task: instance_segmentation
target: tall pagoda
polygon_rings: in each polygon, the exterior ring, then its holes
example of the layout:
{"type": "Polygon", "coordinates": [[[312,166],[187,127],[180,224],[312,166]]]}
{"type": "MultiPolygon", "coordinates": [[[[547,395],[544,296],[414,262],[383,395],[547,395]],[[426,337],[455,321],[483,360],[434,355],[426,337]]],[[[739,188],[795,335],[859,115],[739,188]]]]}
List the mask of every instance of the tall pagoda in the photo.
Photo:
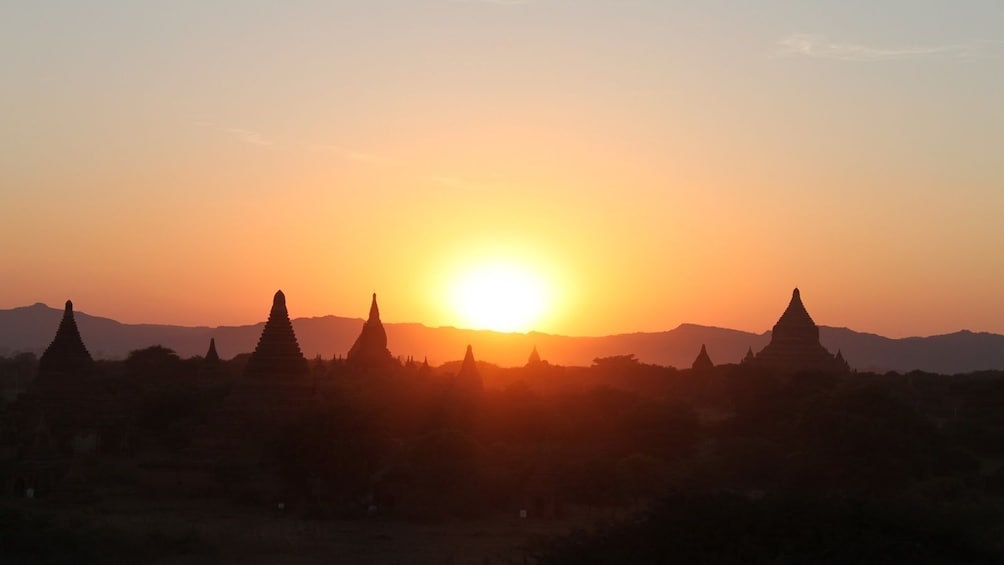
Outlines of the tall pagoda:
{"type": "Polygon", "coordinates": [[[847,366],[822,346],[819,339],[819,329],[808,313],[801,300],[799,289],[795,288],[789,305],[773,328],[770,343],[756,355],[749,365],[773,369],[785,372],[793,372],[806,370],[838,373],[847,371],[847,366]]]}
{"type": "Polygon", "coordinates": [[[95,368],[94,361],[83,343],[75,321],[72,302],[67,300],[65,305],[64,313],[53,340],[39,359],[38,368],[39,375],[58,374],[85,374],[93,372],[95,368]]]}
{"type": "Polygon", "coordinates": [[[350,349],[347,356],[347,362],[352,365],[370,368],[383,366],[391,363],[393,359],[387,347],[387,335],[381,321],[376,294],[373,293],[369,316],[356,340],[350,349]]]}
{"type": "Polygon", "coordinates": [[[271,311],[256,348],[249,358],[245,371],[245,375],[259,377],[297,377],[307,375],[309,366],[300,349],[289,317],[283,292],[279,290],[275,294],[271,311]]]}

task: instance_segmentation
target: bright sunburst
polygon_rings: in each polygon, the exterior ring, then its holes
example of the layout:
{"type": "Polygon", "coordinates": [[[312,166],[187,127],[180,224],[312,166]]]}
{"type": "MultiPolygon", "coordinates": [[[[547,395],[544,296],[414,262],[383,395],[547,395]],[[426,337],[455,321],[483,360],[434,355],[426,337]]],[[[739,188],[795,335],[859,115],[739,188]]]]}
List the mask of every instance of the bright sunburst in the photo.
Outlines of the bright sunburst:
{"type": "Polygon", "coordinates": [[[454,309],[466,327],[507,332],[518,332],[529,331],[541,318],[548,306],[549,290],[543,279],[531,270],[512,263],[492,263],[475,267],[460,276],[455,282],[451,294],[454,309]]]}

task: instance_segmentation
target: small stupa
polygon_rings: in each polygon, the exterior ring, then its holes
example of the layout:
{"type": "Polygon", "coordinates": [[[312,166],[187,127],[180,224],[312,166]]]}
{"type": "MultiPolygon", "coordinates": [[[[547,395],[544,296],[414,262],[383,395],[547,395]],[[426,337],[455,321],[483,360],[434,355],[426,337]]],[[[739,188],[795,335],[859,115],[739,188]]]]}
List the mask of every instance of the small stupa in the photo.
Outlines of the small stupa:
{"type": "Polygon", "coordinates": [[[456,376],[456,380],[459,386],[465,389],[476,390],[483,390],[483,382],[473,354],[472,346],[468,344],[465,354],[465,356],[460,369],[456,376]]]}
{"type": "Polygon", "coordinates": [[[211,338],[208,350],[204,358],[204,362],[207,364],[219,364],[221,360],[217,352],[215,344],[215,339],[211,338]]]}
{"type": "Polygon", "coordinates": [[[846,364],[841,363],[827,350],[819,342],[819,329],[808,313],[801,300],[799,289],[795,287],[789,305],[773,328],[770,343],[754,357],[752,365],[788,372],[807,370],[831,372],[843,372],[847,370],[846,364]]]}
{"type": "Polygon", "coordinates": [[[746,364],[753,363],[755,359],[753,352],[751,347],[749,347],[747,352],[741,362],[742,364],[746,364]]]}
{"type": "Polygon", "coordinates": [[[249,358],[245,371],[245,375],[258,377],[301,376],[308,374],[308,364],[300,349],[289,317],[283,292],[279,290],[275,294],[271,311],[256,348],[249,358]]]}
{"type": "Polygon", "coordinates": [[[64,313],[53,340],[39,359],[38,368],[38,375],[51,374],[86,374],[91,372],[95,369],[94,361],[83,343],[75,321],[72,302],[68,299],[65,304],[64,313]]]}
{"type": "Polygon", "coordinates": [[[543,364],[543,362],[535,345],[534,346],[526,364],[527,367],[534,367],[543,364]]]}
{"type": "Polygon", "coordinates": [[[387,347],[387,335],[380,319],[379,306],[378,308],[376,293],[373,293],[369,316],[356,340],[350,349],[347,356],[347,362],[351,365],[370,368],[383,366],[391,363],[393,358],[387,347]]]}
{"type": "Polygon", "coordinates": [[[714,365],[709,356],[706,349],[706,345],[702,343],[701,349],[698,355],[692,365],[692,370],[697,371],[708,371],[713,369],[714,365]]]}

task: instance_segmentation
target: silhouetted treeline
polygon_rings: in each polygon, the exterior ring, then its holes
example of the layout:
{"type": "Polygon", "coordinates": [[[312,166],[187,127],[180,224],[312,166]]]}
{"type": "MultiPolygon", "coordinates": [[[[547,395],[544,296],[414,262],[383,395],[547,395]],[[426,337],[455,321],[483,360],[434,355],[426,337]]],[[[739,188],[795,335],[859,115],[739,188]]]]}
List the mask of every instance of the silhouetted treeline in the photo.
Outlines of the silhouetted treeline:
{"type": "MultiPolygon", "coordinates": [[[[55,504],[98,504],[124,497],[141,500],[185,499],[218,506],[283,512],[305,518],[438,520],[524,513],[529,520],[559,518],[575,507],[648,508],[643,514],[595,533],[551,542],[534,548],[543,563],[678,562],[820,561],[980,562],[1004,557],[999,541],[1004,520],[1004,372],[947,376],[927,374],[779,374],[731,364],[700,372],[642,364],[629,355],[596,359],[591,367],[559,367],[542,362],[515,369],[478,364],[486,389],[473,390],[456,381],[456,363],[433,368],[412,362],[394,363],[375,371],[351,367],[341,360],[310,360],[308,377],[278,381],[243,376],[244,357],[207,365],[202,358],[181,359],[170,349],[153,347],[133,352],[124,362],[98,362],[98,371],[54,392],[21,380],[36,361],[29,356],[0,360],[0,378],[26,392],[0,405],[0,484],[6,497],[24,496],[27,489],[55,504]]],[[[24,555],[24,544],[0,549],[3,559],[24,555]]],[[[20,532],[26,522],[8,516],[1,527],[20,532]]]]}

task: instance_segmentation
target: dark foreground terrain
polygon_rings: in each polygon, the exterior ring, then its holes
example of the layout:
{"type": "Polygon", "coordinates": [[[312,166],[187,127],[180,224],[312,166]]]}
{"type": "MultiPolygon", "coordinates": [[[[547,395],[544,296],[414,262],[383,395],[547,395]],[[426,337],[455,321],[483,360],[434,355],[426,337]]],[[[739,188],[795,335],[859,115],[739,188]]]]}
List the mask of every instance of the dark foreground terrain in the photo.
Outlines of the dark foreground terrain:
{"type": "MultiPolygon", "coordinates": [[[[163,347],[136,351],[124,362],[100,362],[96,373],[60,382],[19,381],[23,393],[0,402],[0,563],[244,562],[249,563],[1004,563],[1004,373],[992,372],[945,376],[921,373],[778,374],[734,364],[698,372],[646,365],[629,356],[600,358],[589,368],[560,367],[537,361],[512,370],[479,363],[479,386],[458,379],[458,367],[396,362],[379,371],[353,369],[338,360],[311,361],[309,377],[281,382],[248,380],[241,357],[209,367],[201,358],[181,359],[163,347]]],[[[4,383],[35,373],[30,355],[0,361],[4,383]]]]}

